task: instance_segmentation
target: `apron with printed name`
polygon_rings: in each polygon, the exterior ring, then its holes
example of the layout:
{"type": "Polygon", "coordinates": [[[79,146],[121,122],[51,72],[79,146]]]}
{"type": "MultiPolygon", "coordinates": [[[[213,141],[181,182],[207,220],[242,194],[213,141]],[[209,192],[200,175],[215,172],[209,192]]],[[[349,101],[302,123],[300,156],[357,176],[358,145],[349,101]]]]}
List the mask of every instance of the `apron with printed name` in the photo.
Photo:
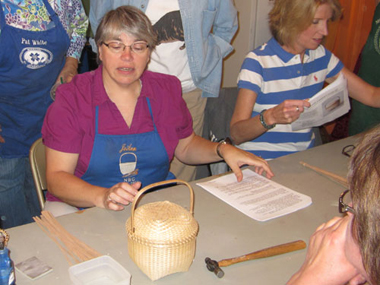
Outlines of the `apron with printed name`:
{"type": "Polygon", "coordinates": [[[154,131],[137,134],[121,135],[109,135],[99,134],[98,129],[98,106],[96,107],[95,126],[95,136],[94,143],[89,165],[85,173],[81,178],[90,184],[108,188],[123,181],[131,184],[135,182],[140,181],[143,187],[153,183],[167,179],[175,178],[173,174],[169,174],[169,160],[167,152],[157,130],[154,120],[149,99],[146,98],[151,118],[152,118],[154,131]]]}
{"type": "Polygon", "coordinates": [[[0,124],[2,130],[0,134],[5,139],[5,143],[0,143],[0,157],[7,158],[28,157],[30,147],[34,141],[41,137],[41,129],[46,110],[52,102],[50,91],[65,63],[65,56],[70,44],[70,39],[59,19],[47,0],[42,0],[55,26],[45,31],[28,31],[7,25],[0,0],[0,25],[1,29],[0,40],[0,124]]]}

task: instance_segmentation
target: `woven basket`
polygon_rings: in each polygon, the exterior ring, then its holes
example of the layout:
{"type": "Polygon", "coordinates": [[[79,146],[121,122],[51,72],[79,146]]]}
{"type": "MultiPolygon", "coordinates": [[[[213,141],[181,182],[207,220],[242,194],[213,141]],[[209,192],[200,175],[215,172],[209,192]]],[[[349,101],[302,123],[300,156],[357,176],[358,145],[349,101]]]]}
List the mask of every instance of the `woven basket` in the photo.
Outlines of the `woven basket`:
{"type": "Polygon", "coordinates": [[[142,271],[153,281],[170,274],[188,270],[195,256],[196,238],[198,231],[198,224],[193,216],[194,200],[194,195],[193,190],[189,184],[183,181],[175,179],[152,184],[142,189],[136,196],[131,207],[131,216],[126,223],[126,229],[128,237],[128,251],[131,258],[142,271]],[[155,187],[174,183],[183,184],[190,189],[190,212],[178,205],[167,201],[156,202],[143,205],[135,209],[136,204],[141,196],[148,190],[155,187]]]}

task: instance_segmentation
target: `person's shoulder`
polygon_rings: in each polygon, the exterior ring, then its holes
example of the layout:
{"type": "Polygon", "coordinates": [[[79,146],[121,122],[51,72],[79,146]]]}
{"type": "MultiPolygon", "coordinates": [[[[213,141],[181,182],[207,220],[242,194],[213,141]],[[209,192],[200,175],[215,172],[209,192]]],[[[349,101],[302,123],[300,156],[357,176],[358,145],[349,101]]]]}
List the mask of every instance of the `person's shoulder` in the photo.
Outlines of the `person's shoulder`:
{"type": "MultiPolygon", "coordinates": [[[[89,98],[92,94],[91,89],[95,83],[95,79],[97,76],[97,71],[95,70],[75,75],[70,83],[66,83],[61,85],[60,89],[61,89],[58,96],[71,104],[78,104],[78,105],[91,101],[89,98]]],[[[58,97],[55,99],[59,100],[58,97]]]]}
{"type": "Polygon", "coordinates": [[[258,46],[247,54],[247,58],[255,59],[256,60],[260,62],[263,58],[272,57],[278,57],[281,52],[281,49],[277,42],[272,38],[271,39],[264,43],[258,46]]]}
{"type": "Polygon", "coordinates": [[[145,94],[152,99],[161,103],[168,102],[178,99],[175,98],[181,98],[182,96],[181,82],[177,77],[170,75],[148,71],[145,71],[142,77],[141,77],[143,89],[145,89],[144,94],[145,94]]]}
{"type": "Polygon", "coordinates": [[[179,82],[179,79],[176,77],[172,75],[155,72],[149,71],[145,71],[144,73],[144,77],[150,80],[155,81],[162,82],[160,81],[169,82],[179,82]]]}
{"type": "Polygon", "coordinates": [[[149,71],[145,71],[142,78],[143,83],[144,85],[144,81],[149,82],[148,84],[152,86],[152,88],[156,89],[157,88],[166,88],[164,89],[171,88],[179,87],[182,85],[181,84],[180,80],[176,77],[175,76],[166,74],[149,71]]]}

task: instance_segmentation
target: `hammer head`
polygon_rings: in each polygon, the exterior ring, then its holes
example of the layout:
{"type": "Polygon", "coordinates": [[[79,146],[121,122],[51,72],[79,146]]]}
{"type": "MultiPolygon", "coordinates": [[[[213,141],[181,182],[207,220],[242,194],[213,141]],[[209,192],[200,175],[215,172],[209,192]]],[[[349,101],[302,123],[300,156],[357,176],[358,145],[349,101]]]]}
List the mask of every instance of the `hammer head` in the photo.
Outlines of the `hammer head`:
{"type": "Polygon", "coordinates": [[[211,260],[208,256],[205,260],[206,265],[208,270],[215,273],[218,278],[222,278],[224,276],[224,272],[219,266],[218,262],[214,260],[211,260]]]}

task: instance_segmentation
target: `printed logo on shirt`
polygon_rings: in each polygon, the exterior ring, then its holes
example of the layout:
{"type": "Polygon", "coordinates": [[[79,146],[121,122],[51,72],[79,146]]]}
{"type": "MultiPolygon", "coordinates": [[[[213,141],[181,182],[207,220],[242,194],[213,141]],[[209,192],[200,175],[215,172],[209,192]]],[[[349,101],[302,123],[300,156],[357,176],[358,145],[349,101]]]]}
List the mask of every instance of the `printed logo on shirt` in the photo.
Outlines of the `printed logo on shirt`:
{"type": "Polygon", "coordinates": [[[43,48],[37,47],[25,47],[21,52],[19,57],[22,64],[26,65],[27,68],[32,69],[38,69],[43,67],[50,63],[53,59],[53,54],[48,50],[43,48]]]}
{"type": "MultiPolygon", "coordinates": [[[[157,35],[158,45],[162,43],[168,43],[178,41],[184,41],[184,33],[180,11],[173,11],[166,14],[155,23],[153,27],[157,35]]],[[[180,50],[185,49],[185,42],[180,48],[180,50]]]]}
{"type": "Polygon", "coordinates": [[[122,153],[119,158],[119,168],[123,178],[125,182],[130,183],[134,183],[135,181],[135,176],[138,175],[138,169],[136,169],[137,161],[137,157],[135,153],[132,151],[136,151],[136,148],[131,146],[131,145],[126,146],[128,145],[123,144],[122,149],[118,152],[122,153]]]}

